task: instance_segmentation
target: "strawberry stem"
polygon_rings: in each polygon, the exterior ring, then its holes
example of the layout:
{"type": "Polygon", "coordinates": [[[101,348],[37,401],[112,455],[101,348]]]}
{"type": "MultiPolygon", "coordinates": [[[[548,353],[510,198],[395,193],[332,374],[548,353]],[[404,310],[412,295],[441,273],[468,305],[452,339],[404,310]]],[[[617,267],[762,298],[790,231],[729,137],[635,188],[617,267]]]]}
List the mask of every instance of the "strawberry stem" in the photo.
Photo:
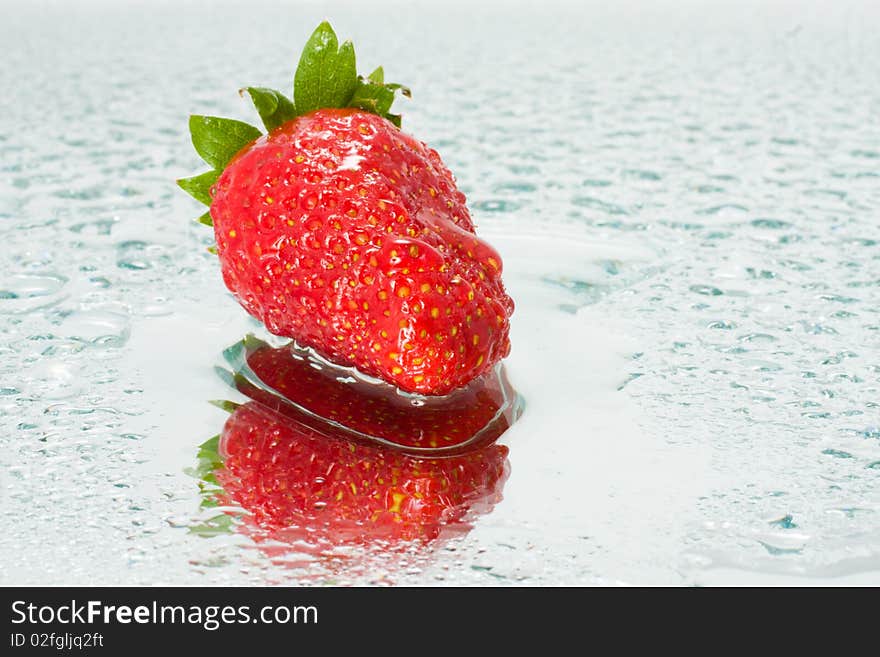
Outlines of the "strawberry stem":
{"type": "MultiPolygon", "coordinates": [[[[333,29],[325,20],[314,31],[303,49],[294,78],[294,95],[290,98],[277,90],[260,87],[247,87],[239,92],[247,91],[267,131],[271,131],[301,115],[323,108],[355,108],[382,116],[400,128],[402,116],[389,112],[398,91],[405,97],[412,97],[409,88],[393,83],[384,83],[384,69],[380,66],[366,78],[357,74],[354,47],[351,41],[345,41],[340,45],[333,29]]],[[[193,177],[177,180],[178,185],[197,200],[211,206],[211,187],[234,155],[260,136],[261,132],[249,124],[227,118],[192,115],[189,124],[193,144],[197,152],[212,170],[193,177]]],[[[201,223],[212,226],[210,215],[206,213],[197,220],[201,223]]]]}

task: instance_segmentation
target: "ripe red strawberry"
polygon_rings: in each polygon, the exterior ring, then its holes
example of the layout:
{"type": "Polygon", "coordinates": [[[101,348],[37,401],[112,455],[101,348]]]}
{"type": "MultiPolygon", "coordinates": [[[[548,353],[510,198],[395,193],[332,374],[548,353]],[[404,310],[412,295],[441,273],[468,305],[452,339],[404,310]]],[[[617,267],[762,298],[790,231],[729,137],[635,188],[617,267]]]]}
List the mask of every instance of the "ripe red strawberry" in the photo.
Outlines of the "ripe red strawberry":
{"type": "Polygon", "coordinates": [[[460,455],[442,458],[421,458],[378,447],[357,445],[328,431],[320,432],[288,415],[281,415],[255,402],[237,407],[226,422],[217,449],[224,466],[215,472],[216,481],[223,487],[225,502],[239,506],[251,514],[250,521],[282,541],[305,540],[311,543],[359,543],[375,540],[432,540],[445,530],[461,529],[470,515],[487,512],[501,497],[501,491],[508,474],[507,448],[495,443],[460,455]]]}
{"type": "Polygon", "coordinates": [[[511,425],[520,411],[519,399],[507,381],[503,371],[485,373],[466,386],[444,397],[416,400],[399,394],[392,385],[355,379],[346,370],[317,362],[306,352],[291,345],[274,348],[249,335],[245,340],[226,351],[227,358],[238,368],[236,387],[248,396],[282,413],[295,415],[300,422],[322,429],[328,421],[338,424],[352,441],[368,437],[411,449],[406,451],[431,450],[435,456],[438,449],[457,453],[493,442],[511,425]]]}
{"type": "Polygon", "coordinates": [[[243,306],[276,334],[290,337],[337,363],[353,366],[409,392],[442,396],[482,375],[509,352],[509,318],[514,306],[501,281],[502,262],[497,252],[476,236],[463,196],[436,151],[399,130],[399,117],[387,113],[400,85],[385,85],[381,68],[366,79],[356,77],[353,48],[348,41],[339,47],[330,25],[321,24],[305,47],[295,79],[295,101],[269,89],[249,89],[269,132],[265,136],[244,123],[211,117],[192,117],[190,124],[196,149],[216,170],[180,183],[188,191],[209,205],[224,281],[243,306]]]}

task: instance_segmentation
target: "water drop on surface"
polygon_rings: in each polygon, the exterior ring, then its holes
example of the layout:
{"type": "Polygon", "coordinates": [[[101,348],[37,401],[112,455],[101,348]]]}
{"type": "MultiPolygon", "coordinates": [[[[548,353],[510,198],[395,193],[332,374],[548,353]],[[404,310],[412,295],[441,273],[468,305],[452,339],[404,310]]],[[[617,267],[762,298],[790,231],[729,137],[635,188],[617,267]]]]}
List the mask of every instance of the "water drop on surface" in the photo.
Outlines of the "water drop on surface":
{"type": "Polygon", "coordinates": [[[28,393],[47,400],[61,400],[79,395],[83,390],[84,382],[78,375],[77,366],[71,362],[65,360],[50,358],[45,358],[37,362],[33,368],[24,373],[27,383],[25,389],[28,393]]]}
{"type": "Polygon", "coordinates": [[[130,321],[127,316],[112,312],[104,311],[79,311],[70,314],[62,323],[58,331],[67,338],[98,347],[112,348],[124,346],[130,335],[130,321]]]}

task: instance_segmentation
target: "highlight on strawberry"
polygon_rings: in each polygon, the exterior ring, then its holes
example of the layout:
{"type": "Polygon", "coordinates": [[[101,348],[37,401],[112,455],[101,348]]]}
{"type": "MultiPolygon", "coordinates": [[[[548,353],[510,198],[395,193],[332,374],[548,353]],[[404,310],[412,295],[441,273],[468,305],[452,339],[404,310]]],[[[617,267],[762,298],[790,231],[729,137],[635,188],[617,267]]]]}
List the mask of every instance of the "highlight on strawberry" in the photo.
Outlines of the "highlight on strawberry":
{"type": "Polygon", "coordinates": [[[224,282],[242,306],[274,334],[289,337],[330,360],[391,383],[406,392],[437,396],[449,394],[487,372],[510,352],[509,319],[515,305],[502,285],[502,259],[492,247],[477,237],[464,197],[436,150],[400,130],[401,118],[390,110],[397,94],[410,95],[407,87],[386,83],[381,66],[366,77],[357,75],[352,42],[340,43],[327,22],[318,26],[304,48],[294,78],[293,95],[259,87],[246,87],[267,132],[233,119],[194,115],[190,119],[193,146],[211,170],[177,182],[183,189],[210,208],[199,220],[213,227],[224,282]]]}

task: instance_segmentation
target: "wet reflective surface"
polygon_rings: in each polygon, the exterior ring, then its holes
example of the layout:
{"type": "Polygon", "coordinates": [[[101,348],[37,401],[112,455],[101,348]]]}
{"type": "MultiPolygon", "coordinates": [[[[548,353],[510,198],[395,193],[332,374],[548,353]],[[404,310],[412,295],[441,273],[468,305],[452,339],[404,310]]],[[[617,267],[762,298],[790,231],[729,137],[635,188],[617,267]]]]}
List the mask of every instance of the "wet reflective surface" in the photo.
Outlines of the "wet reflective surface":
{"type": "Polygon", "coordinates": [[[880,582],[880,320],[880,176],[878,8],[867,1],[801,8],[780,1],[706,9],[700,3],[584,5],[561,10],[418,8],[390,12],[325,6],[276,10],[158,7],[152,12],[18,4],[4,15],[0,35],[8,47],[0,125],[0,487],[6,531],[0,533],[0,582],[11,583],[655,584],[880,582]],[[528,408],[496,443],[509,449],[502,501],[466,520],[472,529],[442,540],[405,542],[391,551],[361,543],[334,547],[332,558],[316,557],[249,528],[242,502],[212,507],[191,473],[202,443],[231,417],[204,400],[222,398],[245,404],[214,371],[223,350],[249,332],[282,348],[249,319],[223,288],[209,230],[190,221],[197,208],[172,182],[199,170],[185,131],[189,112],[253,119],[234,90],[249,83],[287,88],[291,60],[312,28],[325,16],[356,43],[360,57],[413,88],[414,98],[403,106],[404,127],[436,148],[457,177],[480,233],[505,259],[505,283],[516,302],[506,373],[528,408]],[[36,113],[50,97],[53,113],[36,113]],[[233,519],[212,532],[218,516],[233,519]]]}

